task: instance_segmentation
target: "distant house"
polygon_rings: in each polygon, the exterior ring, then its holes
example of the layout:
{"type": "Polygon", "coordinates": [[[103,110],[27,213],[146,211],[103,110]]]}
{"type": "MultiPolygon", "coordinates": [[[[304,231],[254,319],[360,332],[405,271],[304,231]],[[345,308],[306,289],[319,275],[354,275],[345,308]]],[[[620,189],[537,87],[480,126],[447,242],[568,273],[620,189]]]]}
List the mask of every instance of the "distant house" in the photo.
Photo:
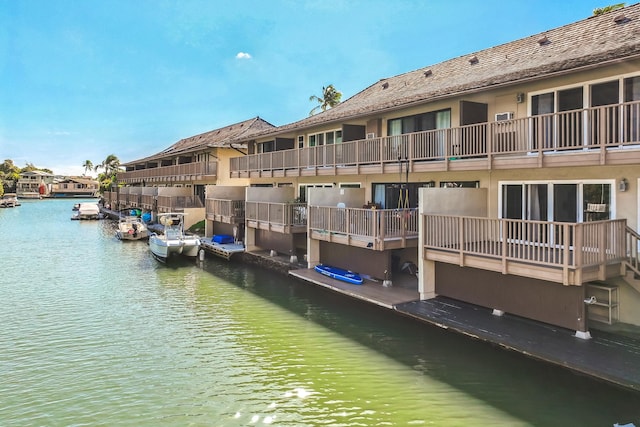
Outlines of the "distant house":
{"type": "Polygon", "coordinates": [[[52,185],[57,176],[40,170],[30,171],[21,173],[16,186],[16,191],[18,198],[27,199],[36,199],[48,196],[51,191],[52,185]]]}
{"type": "Polygon", "coordinates": [[[98,181],[87,177],[67,177],[52,184],[49,197],[56,198],[80,198],[87,197],[91,198],[98,197],[99,183],[98,181]]]}

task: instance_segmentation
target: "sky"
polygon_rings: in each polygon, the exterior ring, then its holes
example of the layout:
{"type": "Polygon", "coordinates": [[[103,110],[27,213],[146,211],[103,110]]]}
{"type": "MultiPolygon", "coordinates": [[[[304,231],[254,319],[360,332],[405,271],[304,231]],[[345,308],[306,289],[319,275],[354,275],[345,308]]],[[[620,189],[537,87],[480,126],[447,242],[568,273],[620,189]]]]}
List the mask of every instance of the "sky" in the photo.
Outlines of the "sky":
{"type": "Polygon", "coordinates": [[[603,0],[383,0],[223,0],[0,0],[0,162],[10,158],[18,168],[31,164],[64,175],[82,175],[86,159],[97,165],[112,153],[123,163],[152,155],[185,138],[259,116],[276,127],[306,118],[315,104],[309,101],[310,95],[322,96],[322,87],[330,84],[343,93],[343,101],[379,80],[535,34],[589,17],[595,8],[619,2],[603,0]]]}

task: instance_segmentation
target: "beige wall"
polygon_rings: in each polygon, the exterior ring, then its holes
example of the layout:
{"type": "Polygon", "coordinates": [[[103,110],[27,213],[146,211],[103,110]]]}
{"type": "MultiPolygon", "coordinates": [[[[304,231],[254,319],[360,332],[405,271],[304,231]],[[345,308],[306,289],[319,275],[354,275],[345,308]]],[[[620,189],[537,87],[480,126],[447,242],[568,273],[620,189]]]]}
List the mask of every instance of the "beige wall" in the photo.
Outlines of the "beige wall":
{"type": "Polygon", "coordinates": [[[246,186],[231,186],[211,185],[207,185],[205,189],[206,198],[209,199],[234,200],[245,200],[246,186]]]}
{"type": "Polygon", "coordinates": [[[184,225],[185,231],[193,225],[205,219],[205,208],[185,208],[184,210],[185,216],[184,221],[184,225]]]}
{"type": "MultiPolygon", "coordinates": [[[[189,196],[193,195],[193,188],[189,187],[158,187],[158,191],[157,196],[189,196]]],[[[128,187],[131,189],[136,187],[128,187]]]]}
{"type": "Polygon", "coordinates": [[[295,198],[294,187],[246,187],[246,201],[259,202],[266,202],[279,203],[292,202],[295,198]]]}
{"type": "Polygon", "coordinates": [[[487,217],[488,211],[488,192],[486,188],[422,188],[419,193],[420,207],[420,213],[428,214],[447,215],[459,215],[481,217],[487,217]]]}
{"type": "Polygon", "coordinates": [[[344,203],[344,207],[361,208],[366,203],[365,194],[365,189],[361,188],[310,188],[308,195],[308,204],[315,206],[336,206],[340,203],[344,203]]]}
{"type": "Polygon", "coordinates": [[[219,185],[234,186],[248,186],[250,181],[250,180],[243,178],[230,179],[230,158],[242,156],[240,152],[234,149],[228,148],[216,148],[214,154],[218,159],[216,178],[215,184],[219,185]]]}

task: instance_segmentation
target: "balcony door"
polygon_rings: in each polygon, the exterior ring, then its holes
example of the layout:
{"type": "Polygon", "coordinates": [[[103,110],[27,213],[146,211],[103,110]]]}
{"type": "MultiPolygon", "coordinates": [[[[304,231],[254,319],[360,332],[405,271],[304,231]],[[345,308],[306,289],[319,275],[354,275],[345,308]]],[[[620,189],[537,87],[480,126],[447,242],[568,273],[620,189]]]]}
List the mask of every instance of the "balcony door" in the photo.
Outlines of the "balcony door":
{"type": "Polygon", "coordinates": [[[533,141],[532,148],[537,149],[541,147],[546,150],[552,150],[583,147],[584,135],[582,111],[584,103],[583,87],[577,87],[553,92],[531,96],[531,106],[533,141]]]}
{"type": "Polygon", "coordinates": [[[576,223],[612,219],[614,215],[614,204],[612,188],[616,184],[612,180],[596,181],[598,180],[581,182],[561,182],[501,183],[501,218],[576,223]]]}

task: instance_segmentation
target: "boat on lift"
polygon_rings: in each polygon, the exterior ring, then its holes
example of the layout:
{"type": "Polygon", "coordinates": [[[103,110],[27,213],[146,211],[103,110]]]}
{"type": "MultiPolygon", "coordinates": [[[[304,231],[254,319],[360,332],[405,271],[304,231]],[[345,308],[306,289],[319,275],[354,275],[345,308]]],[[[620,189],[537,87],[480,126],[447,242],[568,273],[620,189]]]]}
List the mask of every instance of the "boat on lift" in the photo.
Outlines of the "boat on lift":
{"type": "Polygon", "coordinates": [[[149,234],[149,247],[154,257],[161,262],[167,263],[171,258],[179,256],[196,257],[200,248],[200,238],[196,235],[185,234],[184,225],[185,213],[163,213],[158,215],[158,222],[165,227],[162,234],[153,233],[149,234]]]}

